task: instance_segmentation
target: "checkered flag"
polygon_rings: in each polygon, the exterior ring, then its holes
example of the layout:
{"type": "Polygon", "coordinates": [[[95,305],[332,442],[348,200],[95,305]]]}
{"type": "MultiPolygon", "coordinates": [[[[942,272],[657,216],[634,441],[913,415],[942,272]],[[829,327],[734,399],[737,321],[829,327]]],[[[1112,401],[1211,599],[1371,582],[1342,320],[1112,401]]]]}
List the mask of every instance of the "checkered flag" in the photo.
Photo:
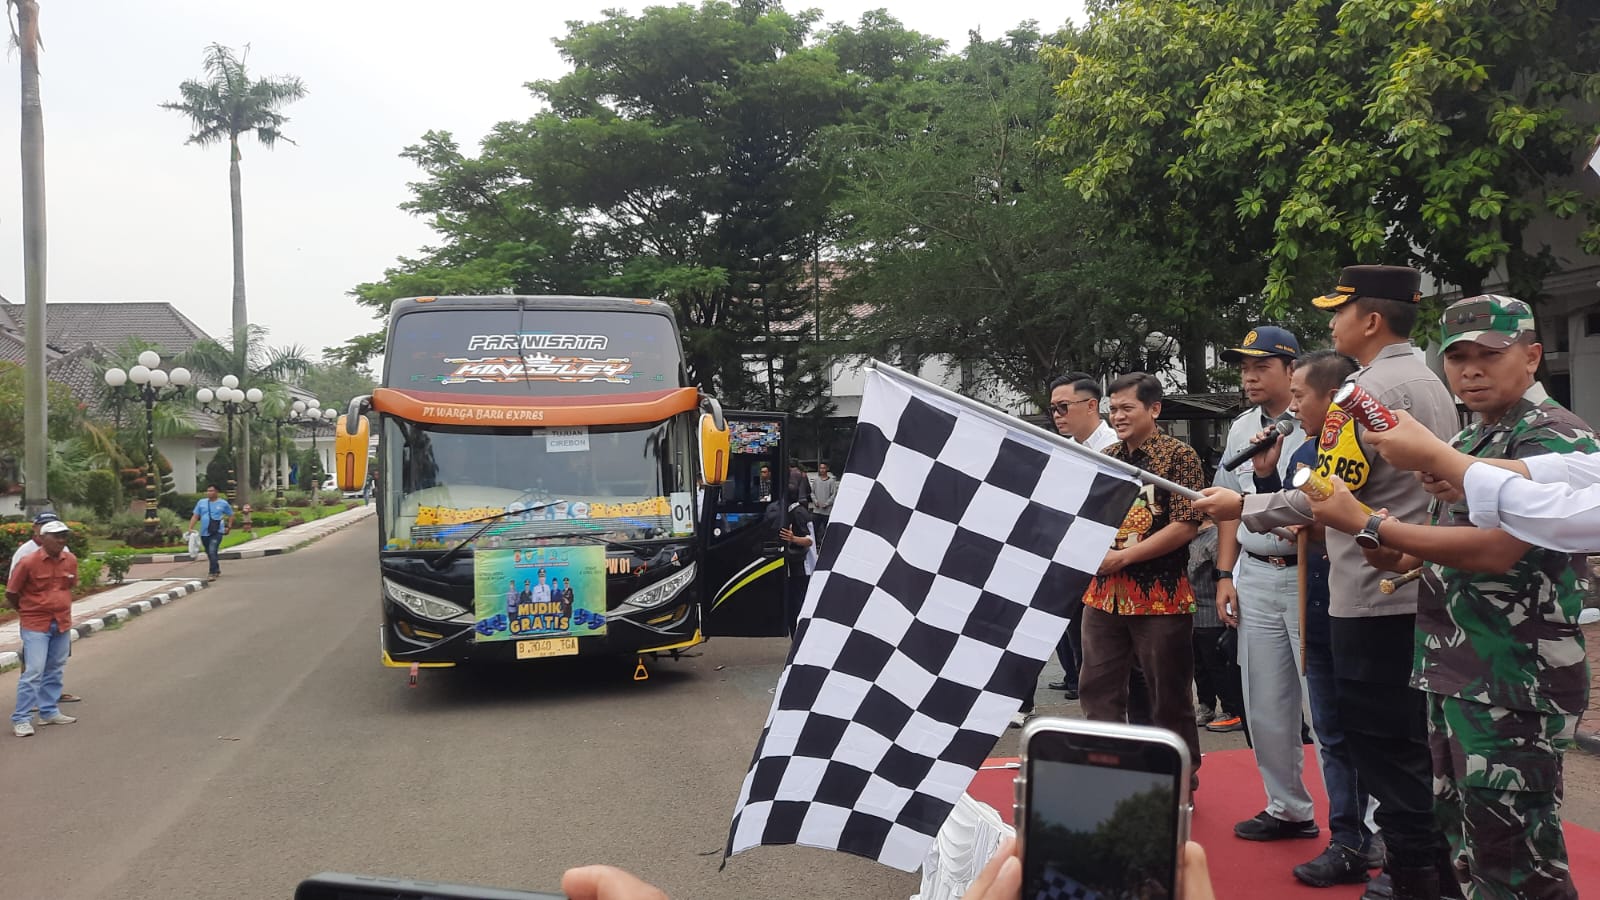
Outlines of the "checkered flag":
{"type": "Polygon", "coordinates": [[[788,661],[736,806],[727,847],[728,855],[762,844],[793,844],[843,850],[910,872],[920,864],[934,836],[1021,704],[1065,628],[1067,603],[1083,594],[1137,493],[1133,478],[1022,423],[885,366],[870,370],[857,430],[788,661]]]}
{"type": "Polygon", "coordinates": [[[1032,900],[1101,900],[1101,895],[1061,872],[1052,864],[1047,864],[1041,878],[1039,888],[1032,900]]]}

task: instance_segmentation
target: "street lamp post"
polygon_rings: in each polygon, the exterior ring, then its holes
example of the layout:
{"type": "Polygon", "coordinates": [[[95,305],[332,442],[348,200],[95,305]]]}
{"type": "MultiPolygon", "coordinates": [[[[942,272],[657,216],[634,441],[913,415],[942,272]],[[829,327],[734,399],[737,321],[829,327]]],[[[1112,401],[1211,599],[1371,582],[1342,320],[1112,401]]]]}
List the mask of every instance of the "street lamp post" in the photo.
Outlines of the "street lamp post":
{"type": "MultiPolygon", "coordinates": [[[[238,474],[231,463],[234,457],[234,416],[256,415],[264,395],[260,389],[252,388],[246,391],[238,389],[239,379],[232,374],[223,376],[221,386],[214,391],[209,388],[201,388],[196,393],[196,398],[200,403],[203,410],[212,414],[221,413],[225,414],[228,441],[230,478],[228,488],[233,500],[238,501],[238,474]]],[[[250,510],[244,509],[240,511],[243,519],[242,527],[246,531],[251,531],[250,510]]]]}
{"type": "Polygon", "coordinates": [[[155,438],[153,424],[153,410],[156,402],[180,398],[191,381],[191,373],[186,368],[176,367],[169,372],[160,368],[160,355],[154,351],[146,350],[139,354],[138,363],[126,371],[120,368],[109,368],[104,375],[105,384],[118,391],[131,381],[145,410],[147,464],[145,521],[149,524],[158,519],[157,497],[160,474],[156,459],[155,438]]]}
{"type": "MultiPolygon", "coordinates": [[[[322,462],[317,451],[317,438],[321,427],[334,425],[339,414],[336,408],[322,408],[319,400],[313,398],[308,401],[296,401],[292,408],[297,418],[297,423],[311,430],[313,456],[319,468],[322,462]]],[[[314,506],[318,504],[321,479],[314,469],[312,478],[311,501],[314,506]]]]}

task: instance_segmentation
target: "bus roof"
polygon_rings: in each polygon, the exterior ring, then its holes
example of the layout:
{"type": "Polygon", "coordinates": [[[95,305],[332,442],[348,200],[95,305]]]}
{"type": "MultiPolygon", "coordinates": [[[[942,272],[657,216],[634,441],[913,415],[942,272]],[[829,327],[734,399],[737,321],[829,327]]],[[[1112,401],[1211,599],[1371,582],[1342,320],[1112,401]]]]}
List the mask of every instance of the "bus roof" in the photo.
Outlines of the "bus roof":
{"type": "Polygon", "coordinates": [[[560,295],[498,295],[418,297],[398,299],[390,307],[390,319],[411,311],[446,308],[494,310],[501,309],[572,309],[641,312],[674,317],[670,306],[658,300],[594,296],[560,295]]]}

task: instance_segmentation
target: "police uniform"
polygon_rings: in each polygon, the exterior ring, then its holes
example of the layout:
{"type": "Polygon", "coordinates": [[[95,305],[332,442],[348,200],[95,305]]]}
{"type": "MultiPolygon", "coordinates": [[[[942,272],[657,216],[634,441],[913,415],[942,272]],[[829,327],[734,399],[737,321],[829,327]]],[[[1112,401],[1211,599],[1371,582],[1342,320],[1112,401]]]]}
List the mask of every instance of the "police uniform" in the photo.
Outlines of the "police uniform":
{"type": "MultiPolygon", "coordinates": [[[[1427,713],[1425,696],[1410,685],[1419,583],[1415,581],[1383,595],[1378,583],[1392,574],[1372,569],[1353,537],[1329,529],[1330,641],[1334,657],[1338,710],[1362,786],[1379,802],[1376,818],[1388,851],[1387,869],[1396,877],[1446,865],[1443,841],[1433,815],[1432,771],[1427,740],[1427,713]]],[[[1319,472],[1342,478],[1363,503],[1403,521],[1420,524],[1427,521],[1429,497],[1411,473],[1398,470],[1363,445],[1359,424],[1343,410],[1331,408],[1318,442],[1319,472]]],[[[1382,349],[1351,378],[1389,409],[1405,409],[1434,434],[1447,439],[1459,430],[1454,400],[1441,381],[1419,358],[1410,342],[1401,340],[1382,349]]],[[[1420,272],[1396,266],[1354,266],[1343,269],[1336,291],[1313,300],[1320,308],[1333,309],[1360,296],[1419,303],[1420,272]]],[[[1299,491],[1246,497],[1242,521],[1253,530],[1312,522],[1309,502],[1299,491]]]]}
{"type": "MultiPolygon", "coordinates": [[[[1427,693],[1437,815],[1455,860],[1456,871],[1468,898],[1575,898],[1558,811],[1562,788],[1561,757],[1587,704],[1588,684],[1583,637],[1576,621],[1588,586],[1585,557],[1533,545],[1509,571],[1493,575],[1431,565],[1443,587],[1442,596],[1419,603],[1413,683],[1427,693]]],[[[1477,420],[1455,437],[1454,448],[1478,458],[1513,458],[1600,450],[1590,426],[1551,398],[1536,382],[1498,421],[1477,420]]],[[[1470,340],[1502,349],[1535,329],[1530,307],[1512,298],[1488,296],[1461,300],[1444,312],[1445,347],[1470,340]]],[[[1437,510],[1436,524],[1468,526],[1470,513],[1464,500],[1437,510]]]]}
{"type": "MultiPolygon", "coordinates": [[[[1304,824],[1310,836],[1316,835],[1314,802],[1302,779],[1305,757],[1302,738],[1304,683],[1300,658],[1300,621],[1298,597],[1298,563],[1295,543],[1236,524],[1240,553],[1233,577],[1239,597],[1238,652],[1245,708],[1256,761],[1266,794],[1266,813],[1281,822],[1304,824]]],[[[1284,436],[1274,478],[1257,478],[1249,461],[1231,471],[1218,468],[1213,484],[1243,494],[1274,493],[1287,483],[1292,456],[1306,438],[1300,427],[1284,436]]],[[[1299,344],[1294,335],[1282,328],[1262,326],[1250,332],[1241,345],[1220,354],[1225,363],[1274,356],[1291,361],[1299,357],[1299,344]]],[[[1222,458],[1229,459],[1249,446],[1256,434],[1278,422],[1261,408],[1251,408],[1231,422],[1222,458]]],[[[1239,828],[1259,831],[1262,824],[1253,821],[1240,823],[1239,828]]],[[[1268,831],[1255,840],[1286,836],[1268,831]]]]}

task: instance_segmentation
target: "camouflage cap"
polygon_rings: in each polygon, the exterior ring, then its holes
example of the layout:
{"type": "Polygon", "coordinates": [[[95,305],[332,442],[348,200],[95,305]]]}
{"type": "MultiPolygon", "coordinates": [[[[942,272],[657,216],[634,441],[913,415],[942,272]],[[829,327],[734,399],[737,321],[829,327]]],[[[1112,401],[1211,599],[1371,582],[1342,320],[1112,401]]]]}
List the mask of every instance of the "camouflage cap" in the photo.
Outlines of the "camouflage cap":
{"type": "Polygon", "coordinates": [[[1442,350],[1462,341],[1471,340],[1490,348],[1503,349],[1526,337],[1530,339],[1536,335],[1535,319],[1529,305],[1517,299],[1499,295],[1481,295],[1460,300],[1450,305],[1441,317],[1442,335],[1442,350]]]}

